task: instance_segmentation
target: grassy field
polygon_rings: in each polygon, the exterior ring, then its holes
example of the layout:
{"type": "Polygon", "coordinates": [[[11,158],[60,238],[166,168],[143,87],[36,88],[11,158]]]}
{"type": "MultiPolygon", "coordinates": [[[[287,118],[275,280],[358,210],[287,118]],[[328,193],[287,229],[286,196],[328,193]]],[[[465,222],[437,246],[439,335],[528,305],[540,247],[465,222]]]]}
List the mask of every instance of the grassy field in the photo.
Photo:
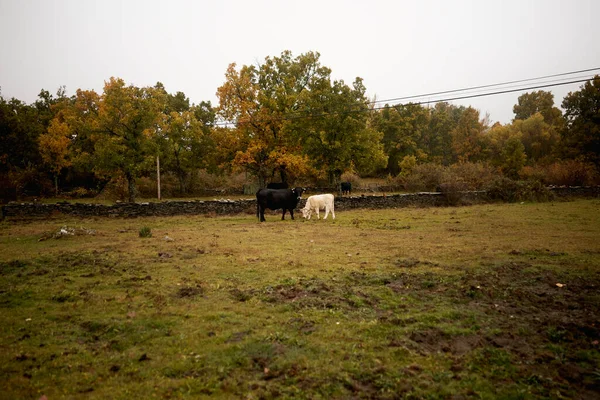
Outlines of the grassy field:
{"type": "Polygon", "coordinates": [[[600,200],[579,200],[568,202],[485,205],[451,208],[411,208],[392,210],[337,212],[337,220],[284,220],[272,213],[261,225],[253,214],[211,218],[205,216],[131,219],[58,217],[52,220],[0,221],[0,398],[9,399],[132,398],[406,398],[600,398],[600,200]],[[141,228],[150,228],[152,237],[140,237],[141,228]]]}

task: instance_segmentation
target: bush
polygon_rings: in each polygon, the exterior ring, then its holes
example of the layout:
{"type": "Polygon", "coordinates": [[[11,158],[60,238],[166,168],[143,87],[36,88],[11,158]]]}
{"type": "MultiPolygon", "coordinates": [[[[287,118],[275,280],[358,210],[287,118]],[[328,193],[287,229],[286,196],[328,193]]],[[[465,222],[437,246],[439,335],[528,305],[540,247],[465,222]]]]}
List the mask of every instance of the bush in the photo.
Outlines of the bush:
{"type": "Polygon", "coordinates": [[[499,177],[492,182],[487,189],[490,199],[508,202],[527,201],[547,201],[553,199],[554,195],[539,181],[517,181],[504,177],[499,177]]]}
{"type": "Polygon", "coordinates": [[[600,184],[600,176],[594,164],[575,160],[566,160],[556,162],[552,164],[543,166],[542,165],[528,166],[524,167],[519,174],[522,179],[529,180],[535,180],[543,183],[547,185],[568,186],[583,186],[600,184]]]}
{"type": "Polygon", "coordinates": [[[575,160],[563,160],[550,165],[547,168],[547,176],[546,180],[548,184],[556,185],[577,186],[593,185],[599,183],[599,175],[594,164],[575,160]]]}
{"type": "Polygon", "coordinates": [[[447,204],[453,206],[460,205],[463,200],[463,192],[468,190],[467,184],[463,181],[461,177],[450,174],[447,174],[445,177],[444,182],[439,185],[438,189],[443,195],[445,199],[447,204]]]}
{"type": "Polygon", "coordinates": [[[127,182],[125,178],[121,176],[117,176],[112,179],[95,198],[115,201],[117,200],[124,201],[128,198],[128,188],[127,182]]]}
{"type": "Polygon", "coordinates": [[[462,183],[463,190],[482,190],[498,177],[500,176],[500,173],[487,164],[481,163],[476,163],[466,162],[464,163],[454,164],[448,167],[441,183],[463,182],[462,183]]]}
{"type": "Polygon", "coordinates": [[[523,180],[532,181],[536,181],[548,184],[547,168],[545,167],[539,166],[527,166],[523,167],[519,173],[519,177],[523,180]]]}
{"type": "Polygon", "coordinates": [[[359,188],[361,184],[361,178],[357,174],[349,172],[346,172],[341,175],[341,182],[349,182],[351,183],[353,188],[359,188]]]}
{"type": "Polygon", "coordinates": [[[437,191],[442,182],[442,178],[444,174],[445,168],[441,165],[433,163],[429,163],[425,164],[421,164],[414,167],[411,172],[404,177],[404,188],[408,191],[414,192],[423,191],[437,191]]]}
{"type": "Polygon", "coordinates": [[[144,238],[148,238],[152,237],[152,235],[151,228],[150,228],[146,226],[144,227],[142,227],[139,231],[139,237],[144,238]]]}

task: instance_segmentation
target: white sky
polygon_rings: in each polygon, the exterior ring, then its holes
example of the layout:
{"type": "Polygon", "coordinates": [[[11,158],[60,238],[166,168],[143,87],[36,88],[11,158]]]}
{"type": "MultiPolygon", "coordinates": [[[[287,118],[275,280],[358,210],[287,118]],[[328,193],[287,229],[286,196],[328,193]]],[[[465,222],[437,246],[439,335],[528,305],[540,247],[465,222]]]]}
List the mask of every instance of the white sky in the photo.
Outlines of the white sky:
{"type": "MultiPolygon", "coordinates": [[[[136,86],[151,86],[160,80],[171,94],[181,90],[195,103],[210,101],[217,106],[216,89],[223,84],[226,68],[232,62],[242,65],[256,64],[268,56],[279,56],[283,50],[291,50],[294,57],[309,51],[320,52],[322,64],[330,68],[334,79],[343,79],[349,86],[357,76],[363,78],[369,96],[380,100],[503,82],[600,67],[600,24],[596,22],[600,12],[600,0],[546,0],[402,1],[306,0],[302,1],[238,0],[195,1],[163,0],[118,1],[110,0],[0,0],[0,84],[2,96],[33,103],[42,88],[54,93],[63,84],[71,96],[78,88],[102,92],[104,81],[115,75],[136,86]]],[[[459,101],[453,104],[471,105],[484,113],[489,112],[492,121],[509,122],[513,117],[512,108],[521,92],[459,101]]],[[[578,90],[580,84],[552,88],[557,107],[568,92],[578,90]]]]}

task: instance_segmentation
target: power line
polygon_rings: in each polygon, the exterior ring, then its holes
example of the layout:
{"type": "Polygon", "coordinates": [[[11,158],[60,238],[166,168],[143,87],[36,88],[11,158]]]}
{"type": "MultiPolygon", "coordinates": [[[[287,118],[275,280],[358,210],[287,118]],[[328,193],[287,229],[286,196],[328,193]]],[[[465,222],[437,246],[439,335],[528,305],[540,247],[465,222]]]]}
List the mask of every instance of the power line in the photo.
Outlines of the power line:
{"type": "Polygon", "coordinates": [[[408,96],[395,98],[384,100],[379,100],[372,103],[379,103],[392,101],[405,100],[407,99],[424,97],[457,92],[467,91],[469,90],[487,88],[501,86],[510,84],[526,82],[561,76],[571,75],[579,73],[588,72],[593,71],[600,70],[600,67],[596,68],[593,68],[557,74],[543,76],[541,77],[524,79],[493,84],[470,87],[461,89],[457,89],[445,91],[429,93],[428,94],[408,96]]]}
{"type": "MultiPolygon", "coordinates": [[[[410,102],[411,104],[420,105],[459,100],[503,94],[536,89],[586,82],[594,77],[589,78],[573,80],[565,82],[553,83],[564,79],[548,82],[542,85],[530,86],[498,91],[465,95],[461,96],[444,98],[415,102],[410,102]]],[[[595,68],[573,72],[551,75],[543,77],[526,79],[522,80],[474,87],[420,95],[410,96],[386,100],[387,101],[426,97],[438,94],[444,94],[455,93],[475,89],[495,87],[513,83],[544,79],[552,77],[569,75],[584,72],[596,70],[600,70],[600,68],[595,68]]],[[[285,116],[273,120],[291,120],[307,118],[314,118],[326,116],[350,114],[384,109],[388,106],[381,106],[372,108],[357,110],[352,110],[313,114],[305,114],[297,115],[302,112],[291,113],[285,116]]],[[[227,121],[217,122],[213,125],[222,126],[235,125],[238,121],[227,121]]],[[[368,103],[375,104],[381,101],[368,103]]]]}
{"type": "MultiPolygon", "coordinates": [[[[526,90],[538,89],[542,88],[558,86],[589,81],[589,77],[588,79],[584,79],[558,83],[527,87],[488,93],[476,94],[469,95],[451,98],[447,98],[438,100],[424,101],[411,104],[426,104],[458,100],[470,98],[481,97],[508,93],[521,91],[526,90]]],[[[382,109],[386,107],[377,107],[373,109],[382,109]]]]}

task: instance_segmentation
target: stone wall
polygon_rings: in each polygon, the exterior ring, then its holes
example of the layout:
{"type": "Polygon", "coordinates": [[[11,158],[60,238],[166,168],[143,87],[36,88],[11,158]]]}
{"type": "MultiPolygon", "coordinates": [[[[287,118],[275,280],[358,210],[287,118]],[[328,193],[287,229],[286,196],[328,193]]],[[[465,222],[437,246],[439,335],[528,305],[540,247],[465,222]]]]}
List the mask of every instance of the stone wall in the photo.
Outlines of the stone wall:
{"type": "MultiPolygon", "coordinates": [[[[91,204],[61,202],[50,204],[12,202],[1,207],[1,218],[45,218],[61,215],[70,215],[84,217],[111,217],[130,218],[146,216],[199,215],[229,215],[242,213],[256,215],[256,199],[243,199],[241,200],[184,201],[169,201],[145,203],[117,203],[113,205],[91,204]]],[[[335,203],[335,210],[400,208],[409,206],[428,207],[448,206],[449,200],[444,193],[426,193],[384,195],[336,196],[335,203]]],[[[563,187],[559,188],[550,188],[558,198],[579,197],[600,197],[600,187],[563,187]]],[[[464,192],[460,194],[461,204],[476,204],[490,201],[485,191],[477,192],[464,192]]],[[[297,206],[298,210],[304,206],[305,198],[314,192],[309,191],[297,206]]]]}

